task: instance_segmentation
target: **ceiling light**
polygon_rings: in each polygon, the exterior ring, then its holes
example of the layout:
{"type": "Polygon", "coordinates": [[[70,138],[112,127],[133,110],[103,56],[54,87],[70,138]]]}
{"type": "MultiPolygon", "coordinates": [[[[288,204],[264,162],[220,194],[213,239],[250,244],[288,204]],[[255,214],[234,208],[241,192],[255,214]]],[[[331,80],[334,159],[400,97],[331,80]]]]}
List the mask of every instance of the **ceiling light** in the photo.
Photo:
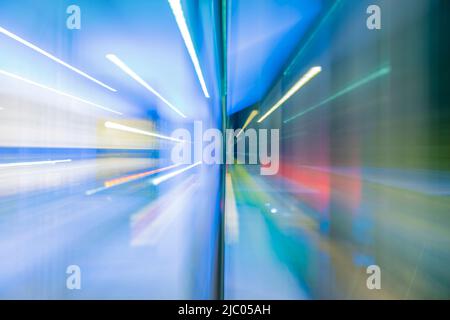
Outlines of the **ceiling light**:
{"type": "Polygon", "coordinates": [[[107,60],[108,59],[116,65],[132,78],[140,84],[149,91],[155,95],[167,105],[174,111],[184,118],[186,118],[186,116],[179,110],[163,97],[147,83],[137,74],[131,69],[121,60],[115,55],[113,54],[110,54],[106,55],[107,60]]]}
{"type": "Polygon", "coordinates": [[[43,161],[23,162],[4,163],[0,163],[0,168],[20,167],[27,166],[47,165],[52,165],[60,163],[67,163],[73,161],[70,159],[66,159],[64,160],[53,160],[43,161]]]}
{"type": "Polygon", "coordinates": [[[201,161],[194,164],[184,168],[167,174],[157,178],[153,179],[152,183],[156,186],[163,182],[164,182],[172,178],[189,170],[203,163],[201,161]]]}
{"type": "Polygon", "coordinates": [[[143,172],[138,174],[134,174],[121,177],[110,180],[104,182],[104,186],[86,191],[85,194],[89,196],[97,193],[111,188],[117,186],[150,176],[165,171],[173,169],[181,165],[182,164],[176,164],[170,166],[152,170],[150,171],[143,172]]]}
{"type": "Polygon", "coordinates": [[[9,31],[1,27],[0,28],[0,33],[1,33],[15,40],[28,47],[41,54],[62,65],[69,69],[90,80],[107,89],[111,91],[116,92],[117,90],[111,87],[96,79],[82,71],[72,66],[42,49],[27,41],[23,39],[9,31]]]}
{"type": "Polygon", "coordinates": [[[299,90],[312,79],[323,70],[320,66],[317,66],[312,68],[298,81],[294,85],[291,89],[289,89],[287,93],[272,107],[256,122],[260,123],[263,122],[266,118],[282,105],[299,90]]]}
{"type": "Polygon", "coordinates": [[[32,85],[52,92],[61,95],[78,101],[110,112],[120,115],[122,115],[122,113],[103,106],[89,101],[72,95],[53,88],[38,83],[33,81],[14,74],[3,70],[0,70],[0,74],[25,82],[32,85]]]}
{"type": "Polygon", "coordinates": [[[174,138],[167,136],[151,132],[135,128],[108,121],[104,124],[106,128],[114,129],[127,132],[139,134],[153,137],[172,141],[176,142],[180,142],[184,143],[189,141],[187,141],[183,140],[174,138]]]}
{"type": "Polygon", "coordinates": [[[248,126],[254,118],[258,115],[258,111],[257,110],[253,110],[250,114],[243,126],[236,137],[237,139],[241,134],[248,126]]]}
{"type": "Polygon", "coordinates": [[[206,98],[210,97],[207,89],[203,75],[196,52],[193,43],[183,12],[180,0],[168,0],[169,3],[176,20],[177,24],[182,36],[195,69],[196,73],[201,85],[201,87],[206,98]]]}

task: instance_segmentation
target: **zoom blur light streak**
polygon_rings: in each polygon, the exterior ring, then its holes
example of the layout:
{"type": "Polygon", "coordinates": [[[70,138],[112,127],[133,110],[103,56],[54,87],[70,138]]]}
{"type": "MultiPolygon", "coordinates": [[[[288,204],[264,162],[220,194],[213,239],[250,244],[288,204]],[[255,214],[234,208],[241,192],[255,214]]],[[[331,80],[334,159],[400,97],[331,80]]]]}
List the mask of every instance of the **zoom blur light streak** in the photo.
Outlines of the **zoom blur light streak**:
{"type": "Polygon", "coordinates": [[[176,164],[170,166],[153,170],[131,175],[106,181],[104,184],[105,187],[111,187],[122,184],[132,181],[144,178],[145,177],[152,175],[175,168],[181,165],[182,164],[176,164]]]}
{"type": "Polygon", "coordinates": [[[323,70],[320,66],[317,66],[312,68],[290,89],[288,91],[280,100],[261,117],[257,122],[259,123],[263,122],[266,118],[282,105],[299,90],[312,79],[323,70]]]}
{"type": "Polygon", "coordinates": [[[166,136],[159,134],[131,127],[108,121],[104,124],[106,128],[107,128],[119,130],[132,133],[140,134],[157,138],[171,141],[185,143],[189,141],[187,141],[166,136]]]}
{"type": "Polygon", "coordinates": [[[177,24],[182,36],[194,66],[197,75],[201,85],[204,94],[206,98],[210,98],[200,65],[193,43],[183,12],[180,0],[168,0],[173,13],[176,19],[177,24]]]}
{"type": "Polygon", "coordinates": [[[72,161],[71,159],[65,159],[63,160],[54,160],[42,161],[26,162],[0,163],[0,168],[23,167],[29,166],[48,165],[52,165],[62,163],[68,163],[72,161]]]}
{"type": "Polygon", "coordinates": [[[104,110],[113,113],[120,115],[124,115],[122,113],[109,108],[78,97],[44,85],[38,83],[33,81],[17,75],[3,70],[0,70],[0,74],[3,75],[7,76],[14,79],[19,80],[32,85],[52,92],[78,101],[104,110]]]}
{"type": "Polygon", "coordinates": [[[243,126],[236,137],[237,139],[241,134],[248,126],[252,121],[258,114],[258,112],[257,110],[253,110],[250,114],[243,126]]]}
{"type": "Polygon", "coordinates": [[[145,88],[149,91],[155,95],[168,106],[174,111],[181,116],[181,117],[186,118],[186,117],[179,109],[174,106],[147,83],[135,72],[129,67],[120,59],[115,55],[113,54],[109,54],[105,57],[112,62],[128,75],[145,88]]]}
{"type": "Polygon", "coordinates": [[[184,168],[167,174],[160,177],[156,178],[152,181],[153,185],[157,186],[157,185],[170,179],[191,169],[197,166],[202,164],[202,162],[200,161],[196,163],[184,168]]]}
{"type": "Polygon", "coordinates": [[[152,170],[136,174],[129,175],[114,179],[109,180],[104,182],[104,186],[94,189],[89,190],[84,193],[88,196],[90,196],[102,191],[107,190],[113,187],[125,184],[134,181],[169,170],[174,169],[182,164],[176,164],[170,166],[152,170]]]}
{"type": "Polygon", "coordinates": [[[283,121],[285,124],[294,120],[308,113],[341,97],[342,96],[347,94],[381,77],[388,75],[390,72],[390,66],[385,66],[367,76],[362,79],[358,80],[337,92],[332,95],[319,103],[308,108],[294,115],[283,121]]]}
{"type": "Polygon", "coordinates": [[[18,36],[0,26],[0,33],[1,33],[15,40],[37,52],[45,56],[71,70],[86,78],[103,87],[115,93],[117,90],[113,88],[98,80],[77,68],[72,66],[42,49],[18,36]]]}

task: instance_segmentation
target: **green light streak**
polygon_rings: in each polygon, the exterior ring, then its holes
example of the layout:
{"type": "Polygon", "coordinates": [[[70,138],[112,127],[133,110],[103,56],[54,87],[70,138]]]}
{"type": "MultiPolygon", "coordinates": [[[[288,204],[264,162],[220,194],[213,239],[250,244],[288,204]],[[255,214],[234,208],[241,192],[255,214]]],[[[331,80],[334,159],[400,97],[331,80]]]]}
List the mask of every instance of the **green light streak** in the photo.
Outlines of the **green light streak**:
{"type": "Polygon", "coordinates": [[[315,105],[312,106],[283,121],[285,124],[306,114],[344,95],[381,77],[389,74],[391,70],[390,67],[384,67],[364,78],[359,80],[345,88],[337,92],[328,98],[315,105]]]}
{"type": "Polygon", "coordinates": [[[337,0],[322,19],[319,24],[307,40],[293,60],[287,68],[284,73],[284,76],[288,75],[291,71],[291,70],[295,65],[298,60],[312,41],[328,19],[329,19],[336,10],[340,4],[342,0],[337,0]]]}

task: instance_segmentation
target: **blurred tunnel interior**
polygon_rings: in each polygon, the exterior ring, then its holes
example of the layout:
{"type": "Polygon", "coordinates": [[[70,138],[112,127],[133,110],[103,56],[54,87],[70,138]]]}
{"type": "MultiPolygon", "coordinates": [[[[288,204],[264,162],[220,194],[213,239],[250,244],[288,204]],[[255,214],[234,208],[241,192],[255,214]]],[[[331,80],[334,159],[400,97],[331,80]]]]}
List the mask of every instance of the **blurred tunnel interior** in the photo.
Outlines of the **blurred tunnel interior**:
{"type": "Polygon", "coordinates": [[[0,299],[450,299],[450,0],[217,0],[0,0],[0,299]],[[183,150],[189,161],[174,162],[174,150],[183,150]],[[206,129],[218,129],[223,135],[206,141],[206,129]],[[208,154],[208,141],[219,148],[208,154]],[[216,158],[217,162],[205,161],[205,153],[216,158]],[[233,132],[232,141],[224,132],[233,132]]]}

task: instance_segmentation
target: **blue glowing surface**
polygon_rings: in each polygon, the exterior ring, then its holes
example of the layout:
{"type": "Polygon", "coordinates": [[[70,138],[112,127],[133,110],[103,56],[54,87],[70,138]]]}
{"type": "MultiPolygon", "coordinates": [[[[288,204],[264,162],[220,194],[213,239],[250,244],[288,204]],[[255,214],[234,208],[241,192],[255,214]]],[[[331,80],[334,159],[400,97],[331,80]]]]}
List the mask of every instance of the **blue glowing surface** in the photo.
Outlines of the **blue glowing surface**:
{"type": "MultiPolygon", "coordinates": [[[[214,103],[216,80],[214,54],[203,37],[209,37],[213,32],[201,27],[211,23],[212,16],[204,15],[197,19],[187,17],[192,37],[198,39],[196,47],[208,88],[213,97],[207,100],[203,94],[192,63],[167,0],[114,1],[108,0],[80,0],[76,3],[81,9],[81,30],[69,30],[66,26],[67,13],[65,8],[74,3],[67,1],[42,0],[38,2],[33,0],[10,1],[0,0],[0,26],[45,50],[118,90],[117,93],[112,93],[52,61],[4,35],[0,33],[0,69],[5,70],[96,102],[112,104],[127,116],[136,117],[160,116],[170,121],[182,120],[176,113],[105,58],[108,53],[115,53],[156,90],[191,119],[200,119],[209,114],[214,103]]],[[[209,3],[205,2],[194,8],[184,8],[187,12],[194,9],[203,13],[208,10],[209,3]]]]}
{"type": "Polygon", "coordinates": [[[323,0],[299,0],[295,1],[283,0],[229,0],[228,55],[228,114],[234,113],[259,101],[268,90],[307,31],[319,14],[323,6],[323,0]]]}

